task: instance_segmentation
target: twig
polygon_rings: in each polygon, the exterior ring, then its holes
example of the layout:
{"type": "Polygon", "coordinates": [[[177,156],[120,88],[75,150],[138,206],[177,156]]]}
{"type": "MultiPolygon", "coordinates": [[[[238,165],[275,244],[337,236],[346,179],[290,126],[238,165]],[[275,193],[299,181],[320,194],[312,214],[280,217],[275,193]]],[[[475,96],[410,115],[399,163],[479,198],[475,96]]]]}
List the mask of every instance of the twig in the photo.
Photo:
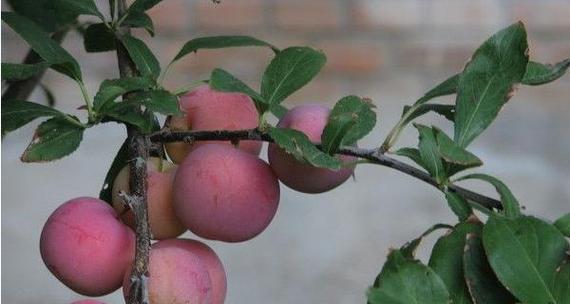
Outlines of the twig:
{"type": "MultiPolygon", "coordinates": [[[[191,143],[197,141],[214,141],[225,140],[229,141],[244,140],[252,140],[272,142],[273,141],[269,135],[258,129],[251,129],[232,131],[223,130],[209,131],[172,132],[167,128],[149,135],[148,138],[153,142],[160,142],[164,143],[181,141],[191,143]]],[[[338,154],[347,155],[365,159],[372,163],[392,168],[423,181],[443,191],[443,188],[429,174],[403,162],[380,153],[378,148],[373,149],[369,149],[353,147],[342,147],[335,152],[338,154]]],[[[448,184],[447,188],[455,193],[488,209],[502,209],[500,201],[471,191],[453,184],[448,184]]]]}

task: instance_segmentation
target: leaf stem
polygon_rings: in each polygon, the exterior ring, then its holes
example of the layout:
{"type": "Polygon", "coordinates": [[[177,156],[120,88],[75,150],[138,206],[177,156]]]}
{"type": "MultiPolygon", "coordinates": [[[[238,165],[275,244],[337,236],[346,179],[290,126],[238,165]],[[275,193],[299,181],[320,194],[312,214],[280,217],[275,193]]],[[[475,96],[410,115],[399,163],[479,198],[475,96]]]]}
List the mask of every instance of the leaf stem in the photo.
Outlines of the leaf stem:
{"type": "Polygon", "coordinates": [[[386,138],[382,144],[380,148],[380,153],[384,153],[388,152],[397,140],[400,134],[406,125],[408,120],[414,112],[418,109],[421,104],[415,104],[407,110],[402,116],[398,122],[392,129],[388,134],[386,138]]]}
{"type": "Polygon", "coordinates": [[[78,84],[81,90],[82,95],[87,108],[88,114],[88,120],[89,122],[93,122],[95,118],[94,117],[94,113],[91,100],[86,87],[83,81],[79,79],[78,84]]]}

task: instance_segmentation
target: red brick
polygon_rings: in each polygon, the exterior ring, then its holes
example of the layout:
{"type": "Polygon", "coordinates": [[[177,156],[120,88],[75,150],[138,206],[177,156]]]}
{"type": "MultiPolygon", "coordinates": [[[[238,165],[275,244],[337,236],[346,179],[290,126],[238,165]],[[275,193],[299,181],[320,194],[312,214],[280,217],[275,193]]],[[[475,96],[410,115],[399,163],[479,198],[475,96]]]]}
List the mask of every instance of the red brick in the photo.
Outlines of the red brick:
{"type": "Polygon", "coordinates": [[[566,0],[564,1],[541,1],[537,2],[521,1],[516,1],[510,10],[512,20],[521,20],[526,23],[527,27],[530,29],[538,27],[546,27],[556,29],[558,28],[563,29],[568,29],[570,26],[570,2],[566,0]]]}
{"type": "Polygon", "coordinates": [[[388,29],[399,29],[421,25],[422,19],[422,12],[425,8],[423,3],[419,1],[392,1],[370,0],[359,0],[354,2],[351,8],[351,16],[354,23],[357,27],[365,29],[381,28],[388,29]]]}
{"type": "Polygon", "coordinates": [[[338,29],[341,25],[341,12],[337,2],[332,0],[313,0],[309,1],[295,0],[289,0],[285,1],[277,1],[274,5],[274,21],[278,27],[287,30],[316,31],[330,29],[338,29]]]}
{"type": "Polygon", "coordinates": [[[194,1],[193,16],[197,28],[232,29],[230,30],[258,27],[262,27],[263,23],[264,1],[260,0],[242,0],[222,1],[215,5],[212,1],[204,0],[199,1],[194,1]]]}
{"type": "Polygon", "coordinates": [[[177,33],[186,31],[189,27],[190,23],[189,21],[192,17],[190,7],[187,0],[171,0],[167,1],[164,1],[155,6],[148,12],[153,21],[155,29],[158,35],[164,34],[169,32],[173,32],[177,33]]]}
{"type": "Polygon", "coordinates": [[[314,80],[293,94],[284,102],[284,106],[290,108],[296,105],[310,103],[316,103],[332,106],[342,97],[349,94],[347,92],[343,92],[343,81],[331,79],[327,79],[324,75],[318,75],[314,80]]]}
{"type": "Polygon", "coordinates": [[[377,44],[367,41],[338,40],[336,41],[325,41],[317,43],[316,46],[324,51],[327,56],[327,63],[323,72],[330,72],[356,74],[364,74],[376,72],[382,66],[384,50],[377,44]]]}
{"type": "Polygon", "coordinates": [[[478,27],[493,27],[500,24],[502,20],[500,1],[490,0],[480,0],[476,1],[470,0],[434,0],[429,7],[430,11],[429,23],[438,26],[455,26],[478,27]]]}

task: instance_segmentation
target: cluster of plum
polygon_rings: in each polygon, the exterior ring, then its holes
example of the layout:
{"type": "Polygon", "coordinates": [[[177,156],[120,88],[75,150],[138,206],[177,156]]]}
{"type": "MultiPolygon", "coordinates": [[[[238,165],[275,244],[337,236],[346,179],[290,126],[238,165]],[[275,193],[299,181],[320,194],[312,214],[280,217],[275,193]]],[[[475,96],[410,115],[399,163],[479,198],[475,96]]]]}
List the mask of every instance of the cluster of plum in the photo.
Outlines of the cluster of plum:
{"type": "MultiPolygon", "coordinates": [[[[227,242],[239,242],[249,240],[262,232],[267,227],[277,211],[280,193],[278,179],[292,189],[307,193],[320,193],[338,186],[351,176],[354,166],[349,164],[337,171],[313,167],[298,160],[271,143],[268,150],[269,165],[258,157],[261,147],[260,141],[241,141],[236,148],[229,142],[204,141],[191,144],[180,142],[166,144],[166,152],[173,163],[159,158],[151,158],[147,161],[148,207],[149,222],[153,238],[158,241],[151,246],[149,268],[149,299],[151,304],[174,303],[223,303],[226,295],[226,275],[221,261],[211,248],[197,240],[176,238],[188,229],[202,238],[227,242]]],[[[130,286],[130,269],[134,256],[134,216],[118,194],[122,191],[129,193],[129,172],[126,166],[117,176],[113,185],[112,207],[106,202],[95,198],[83,197],[73,199],[60,206],[49,218],[43,229],[40,242],[41,255],[49,270],[60,280],[75,292],[88,296],[102,296],[122,287],[126,296],[130,286]]],[[[259,116],[252,100],[244,94],[217,92],[204,85],[180,98],[180,107],[184,115],[167,118],[167,125],[173,131],[196,130],[234,130],[254,128],[259,125],[259,116]]],[[[291,128],[304,132],[312,142],[319,143],[329,115],[329,108],[318,105],[302,105],[291,109],[280,121],[278,127],[291,128]]]]}

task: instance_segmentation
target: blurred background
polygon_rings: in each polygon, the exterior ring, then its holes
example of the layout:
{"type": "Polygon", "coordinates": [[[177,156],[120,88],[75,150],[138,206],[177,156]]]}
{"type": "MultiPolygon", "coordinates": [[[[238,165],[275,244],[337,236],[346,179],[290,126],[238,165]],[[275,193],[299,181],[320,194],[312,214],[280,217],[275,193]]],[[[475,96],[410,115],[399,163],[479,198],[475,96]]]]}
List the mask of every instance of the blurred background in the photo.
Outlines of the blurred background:
{"type": "MultiPolygon", "coordinates": [[[[223,0],[217,5],[207,0],[167,0],[150,10],[158,34],[154,40],[141,30],[136,33],[147,40],[164,67],[188,40],[199,36],[221,34],[242,34],[255,36],[281,47],[304,45],[322,49],[328,57],[327,65],[317,79],[284,102],[289,107],[303,103],[333,104],[344,95],[354,94],[372,98],[377,106],[380,121],[374,131],[358,145],[369,147],[378,146],[398,118],[404,105],[412,103],[426,91],[450,75],[459,72],[477,46],[496,31],[518,20],[524,20],[529,34],[531,60],[554,63],[570,56],[570,0],[479,0],[223,0]]],[[[279,210],[269,229],[252,241],[236,244],[209,242],[225,264],[229,281],[227,303],[364,303],[366,290],[378,272],[390,247],[400,246],[437,222],[454,224],[455,220],[440,193],[429,186],[388,168],[362,164],[357,168],[355,178],[329,193],[310,195],[297,193],[283,186],[279,210]]],[[[56,162],[43,164],[23,164],[18,159],[32,135],[36,122],[9,135],[2,141],[2,301],[6,303],[67,303],[80,298],[53,277],[42,263],[38,248],[40,232],[47,217],[61,203],[78,196],[97,196],[104,177],[117,149],[126,135],[124,129],[114,124],[101,125],[88,130],[78,151],[56,162]]],[[[520,87],[494,124],[472,146],[471,150],[485,162],[485,166],[477,171],[496,175],[508,184],[529,213],[553,220],[570,209],[570,75],[553,83],[537,87],[520,87]]],[[[262,71],[271,58],[271,52],[261,48],[236,48],[227,50],[201,51],[180,61],[168,76],[167,88],[174,89],[205,78],[214,67],[222,67],[258,89],[262,71]]],[[[86,55],[78,33],[69,33],[63,44],[80,62],[91,97],[103,79],[117,77],[116,58],[113,52],[86,55]]],[[[73,82],[49,70],[42,81],[54,91],[58,108],[85,118],[85,113],[75,109],[82,104],[80,92],[73,82]]],[[[2,62],[20,62],[27,50],[27,45],[2,24],[2,62]]],[[[402,137],[400,145],[415,145],[418,136],[412,127],[402,137]]],[[[428,115],[422,122],[436,124],[449,132],[451,125],[439,117],[428,115]]],[[[426,259],[436,235],[428,238],[418,255],[426,259]]],[[[466,185],[486,194],[496,196],[490,187],[476,183],[466,185]]],[[[109,303],[122,303],[121,290],[101,299],[109,303]]],[[[37,89],[30,99],[37,102],[46,102],[42,92],[37,89]]],[[[105,12],[107,1],[98,1],[105,12]]],[[[452,102],[454,98],[442,98],[443,102],[452,102]]]]}

